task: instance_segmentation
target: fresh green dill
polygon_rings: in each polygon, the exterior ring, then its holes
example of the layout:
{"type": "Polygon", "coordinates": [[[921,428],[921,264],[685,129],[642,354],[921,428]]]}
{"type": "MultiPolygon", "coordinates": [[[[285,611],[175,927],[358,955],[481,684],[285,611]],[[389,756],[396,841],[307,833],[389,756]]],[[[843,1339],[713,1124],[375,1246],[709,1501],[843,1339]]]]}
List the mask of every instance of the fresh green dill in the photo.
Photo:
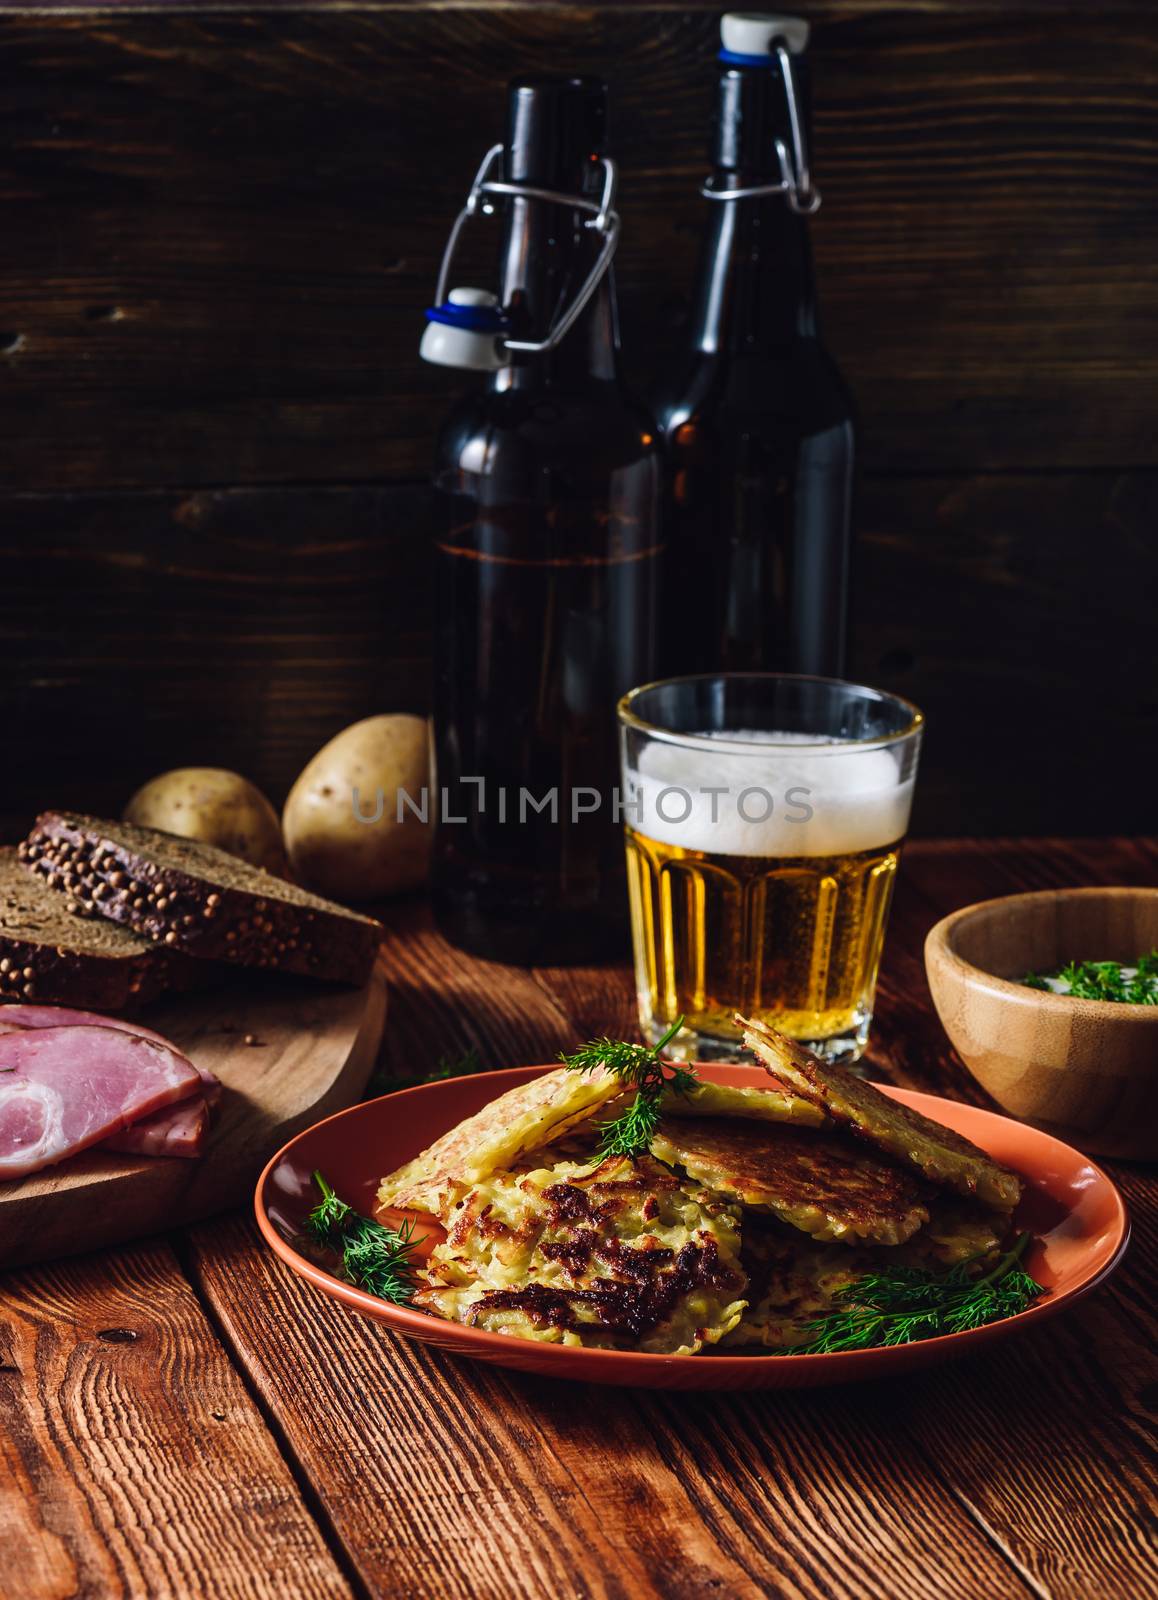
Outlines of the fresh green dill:
{"type": "Polygon", "coordinates": [[[1031,1235],[1025,1232],[986,1274],[971,1279],[968,1272],[976,1257],[940,1274],[917,1268],[898,1268],[867,1274],[837,1293],[833,1310],[811,1324],[805,1341],[783,1352],[789,1354],[822,1354],[896,1345],[966,1331],[1024,1311],[1043,1290],[1020,1264],[1031,1235]]]}
{"type": "Polygon", "coordinates": [[[419,1240],[414,1237],[413,1225],[408,1222],[397,1230],[389,1229],[361,1215],[339,1198],[319,1171],[312,1175],[322,1197],[307,1219],[306,1230],[313,1239],[340,1255],[344,1274],[349,1282],[379,1297],[401,1304],[409,1301],[416,1287],[409,1256],[419,1240]]]}
{"type": "Polygon", "coordinates": [[[683,1026],[682,1014],[652,1047],[606,1038],[590,1041],[572,1054],[559,1057],[569,1071],[584,1072],[602,1068],[615,1074],[625,1085],[636,1089],[635,1099],[620,1115],[599,1124],[600,1139],[599,1152],[602,1157],[633,1156],[646,1152],[660,1122],[662,1095],[668,1090],[687,1095],[699,1082],[694,1072],[678,1065],[660,1061],[660,1052],[683,1026]]]}
{"type": "Polygon", "coordinates": [[[600,1139],[599,1152],[602,1157],[625,1156],[629,1157],[646,1152],[658,1128],[660,1117],[659,1098],[646,1094],[641,1088],[630,1105],[622,1114],[599,1125],[600,1139]]]}
{"type": "Polygon", "coordinates": [[[1025,986],[1079,998],[1158,1006],[1158,950],[1140,956],[1133,967],[1114,961],[1072,961],[1046,977],[1030,972],[1021,981],[1025,986]],[[1054,989],[1055,982],[1063,987],[1054,989]]]}

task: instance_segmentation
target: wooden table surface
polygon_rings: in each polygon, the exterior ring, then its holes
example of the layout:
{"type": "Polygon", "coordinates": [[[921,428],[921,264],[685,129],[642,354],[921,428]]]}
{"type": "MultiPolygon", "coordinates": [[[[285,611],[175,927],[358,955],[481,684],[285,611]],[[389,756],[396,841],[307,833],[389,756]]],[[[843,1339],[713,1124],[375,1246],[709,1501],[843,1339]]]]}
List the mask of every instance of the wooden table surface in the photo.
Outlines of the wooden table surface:
{"type": "MultiPolygon", "coordinates": [[[[1064,1317],[969,1362],[857,1387],[733,1396],[630,1392],[553,1382],[454,1361],[354,1317],[305,1287],[260,1247],[249,1215],[233,1215],[150,1241],[20,1272],[0,1281],[0,1596],[21,1600],[396,1596],[486,1600],[783,1597],[902,1600],[1023,1597],[1128,1600],[1155,1592],[1153,1426],[1158,1397],[1154,1284],[1158,1179],[1153,1169],[1113,1165],[1134,1217],[1134,1245],[1113,1281],[1064,1317]]],[[[624,966],[526,972],[467,960],[432,934],[421,906],[389,914],[387,1067],[406,1072],[474,1047],[487,1065],[542,1061],[593,1033],[633,1034],[632,986],[624,966]]],[[[947,1047],[932,1013],[920,960],[924,931],[945,910],[998,893],[1062,884],[1158,883],[1158,842],[918,842],[905,851],[870,1054],[876,1077],[985,1103],[947,1047]]]]}

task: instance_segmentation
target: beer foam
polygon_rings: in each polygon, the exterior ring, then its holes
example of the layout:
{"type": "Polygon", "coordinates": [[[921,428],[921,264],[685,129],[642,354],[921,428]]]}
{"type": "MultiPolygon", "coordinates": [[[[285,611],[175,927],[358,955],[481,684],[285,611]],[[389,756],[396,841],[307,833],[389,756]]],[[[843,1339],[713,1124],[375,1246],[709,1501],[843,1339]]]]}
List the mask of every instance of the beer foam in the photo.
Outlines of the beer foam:
{"type": "Polygon", "coordinates": [[[807,735],[743,730],[695,735],[731,745],[751,743],[751,755],[722,747],[718,755],[701,747],[687,748],[653,740],[641,750],[637,768],[628,771],[623,816],[633,828],[660,843],[707,853],[760,857],[833,856],[880,848],[902,839],[908,825],[915,773],[911,752],[896,746],[873,750],[807,735]]]}

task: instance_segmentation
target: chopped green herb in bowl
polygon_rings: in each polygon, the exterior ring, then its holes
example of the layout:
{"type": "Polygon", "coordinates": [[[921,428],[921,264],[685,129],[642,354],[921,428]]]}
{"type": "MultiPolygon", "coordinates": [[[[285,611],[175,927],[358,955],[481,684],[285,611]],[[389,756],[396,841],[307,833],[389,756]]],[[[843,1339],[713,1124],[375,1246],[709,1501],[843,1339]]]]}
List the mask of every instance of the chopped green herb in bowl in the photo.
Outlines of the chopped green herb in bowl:
{"type": "Polygon", "coordinates": [[[1147,1005],[1158,1005],[1158,949],[1138,957],[1135,964],[1129,965],[1113,961],[1094,961],[1070,962],[1053,973],[1043,975],[1028,973],[1020,981],[1028,987],[1069,997],[1147,1005]]]}

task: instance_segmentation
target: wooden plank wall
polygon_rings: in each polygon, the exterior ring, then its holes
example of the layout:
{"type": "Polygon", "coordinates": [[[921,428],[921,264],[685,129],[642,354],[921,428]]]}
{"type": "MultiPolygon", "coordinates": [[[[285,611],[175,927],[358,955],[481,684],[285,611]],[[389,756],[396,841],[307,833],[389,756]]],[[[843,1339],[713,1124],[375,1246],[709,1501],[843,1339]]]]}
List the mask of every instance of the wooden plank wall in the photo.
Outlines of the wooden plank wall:
{"type": "MultiPolygon", "coordinates": [[[[206,761],[241,767],[279,799],[312,749],[355,715],[425,706],[429,636],[427,458],[456,377],[420,365],[415,349],[446,229],[481,152],[501,131],[503,80],[523,66],[604,70],[612,79],[625,227],[619,271],[628,367],[639,384],[651,379],[676,339],[699,230],[715,6],[622,4],[586,6],[130,9],[5,11],[0,17],[0,632],[0,716],[10,737],[0,811],[13,829],[42,804],[117,808],[134,782],[168,765],[206,761]]],[[[857,674],[919,700],[931,718],[917,821],[920,832],[1096,832],[1153,829],[1156,810],[1143,774],[1158,724],[1152,609],[1158,586],[1158,33],[1146,5],[848,3],[815,5],[816,170],[826,201],[813,230],[829,340],[856,391],[864,424],[854,653],[857,674]]]]}

